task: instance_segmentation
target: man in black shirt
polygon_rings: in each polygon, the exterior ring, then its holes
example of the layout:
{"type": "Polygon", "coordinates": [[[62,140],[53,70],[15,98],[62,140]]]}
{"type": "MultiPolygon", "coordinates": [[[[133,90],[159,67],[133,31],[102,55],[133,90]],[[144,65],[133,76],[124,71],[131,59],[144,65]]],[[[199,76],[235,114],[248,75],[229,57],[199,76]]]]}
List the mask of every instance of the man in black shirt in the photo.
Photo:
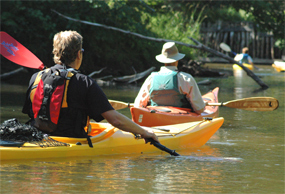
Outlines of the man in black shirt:
{"type": "MultiPolygon", "coordinates": [[[[67,93],[67,101],[68,107],[64,109],[62,107],[60,114],[56,130],[49,135],[52,135],[74,137],[84,137],[84,128],[88,122],[88,117],[95,120],[97,123],[105,119],[114,126],[122,130],[136,134],[140,134],[144,138],[151,138],[158,142],[158,139],[153,131],[144,129],[125,116],[116,111],[110,104],[106,96],[96,82],[91,78],[76,71],[69,81],[67,93]]],[[[83,51],[82,47],[83,39],[81,35],[75,31],[65,31],[55,34],[53,41],[53,46],[54,62],[57,64],[49,69],[53,72],[58,70],[66,68],[66,69],[73,68],[75,71],[79,69],[81,65],[83,56],[83,51]]],[[[34,113],[32,108],[33,104],[31,94],[32,88],[38,73],[37,73],[32,76],[29,84],[29,88],[27,92],[26,99],[22,112],[29,115],[34,120],[34,113]]]]}

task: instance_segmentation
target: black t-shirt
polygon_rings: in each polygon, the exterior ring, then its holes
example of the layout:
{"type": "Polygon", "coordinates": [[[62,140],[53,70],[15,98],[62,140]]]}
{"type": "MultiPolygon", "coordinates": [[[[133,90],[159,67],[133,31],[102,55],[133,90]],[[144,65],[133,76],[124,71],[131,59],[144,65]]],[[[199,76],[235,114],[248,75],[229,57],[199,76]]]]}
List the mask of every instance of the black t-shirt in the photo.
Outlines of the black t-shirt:
{"type": "MultiPolygon", "coordinates": [[[[80,73],[76,73],[70,80],[67,93],[67,100],[69,112],[61,112],[60,118],[58,124],[58,129],[56,133],[51,135],[59,135],[73,137],[78,136],[82,136],[77,133],[79,129],[75,129],[76,125],[77,119],[76,115],[79,110],[83,111],[84,118],[88,115],[90,119],[94,119],[97,123],[104,119],[101,114],[105,112],[113,109],[108,100],[106,96],[102,90],[93,79],[87,76],[80,73]]],[[[32,104],[29,96],[31,87],[33,84],[37,75],[37,73],[32,76],[29,84],[29,88],[27,92],[26,99],[22,112],[29,115],[33,119],[32,104]]],[[[56,69],[61,69],[64,67],[61,65],[56,65],[50,68],[54,71],[56,69]]]]}

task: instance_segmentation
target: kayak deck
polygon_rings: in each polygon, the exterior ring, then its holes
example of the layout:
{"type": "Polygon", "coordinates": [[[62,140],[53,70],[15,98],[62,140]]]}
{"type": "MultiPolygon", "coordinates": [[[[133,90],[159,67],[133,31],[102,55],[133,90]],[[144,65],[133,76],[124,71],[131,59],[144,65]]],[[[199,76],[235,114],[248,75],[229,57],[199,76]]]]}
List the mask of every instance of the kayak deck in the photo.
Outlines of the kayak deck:
{"type": "MultiPolygon", "coordinates": [[[[85,138],[72,138],[51,136],[52,139],[62,142],[69,143],[65,146],[47,147],[41,147],[31,143],[26,143],[18,147],[0,146],[1,161],[8,160],[36,159],[45,158],[61,158],[72,157],[95,156],[102,155],[125,154],[134,154],[149,153],[162,152],[152,145],[146,144],[143,139],[135,139],[133,134],[119,130],[107,123],[92,123],[92,133],[95,135],[91,137],[93,148],[89,147],[85,138]]],[[[225,119],[221,117],[211,120],[207,120],[166,126],[154,127],[152,128],[158,137],[161,144],[171,149],[183,149],[187,148],[200,147],[204,145],[221,126],[225,119]]]]}
{"type": "MultiPolygon", "coordinates": [[[[164,106],[147,106],[146,108],[140,107],[133,107],[130,109],[133,121],[138,124],[142,126],[147,126],[149,127],[154,126],[158,126],[175,124],[189,122],[198,121],[203,120],[204,117],[218,117],[219,112],[218,110],[218,106],[205,106],[205,110],[202,114],[198,114],[190,111],[192,110],[190,109],[176,107],[164,106]]],[[[217,86],[215,89],[202,96],[204,101],[211,103],[218,103],[218,95],[219,89],[217,86]]]]}
{"type": "MultiPolygon", "coordinates": [[[[244,63],[243,62],[243,66],[247,67],[249,70],[253,70],[254,68],[254,66],[250,64],[244,63]]],[[[242,70],[242,69],[239,65],[235,64],[233,66],[234,71],[235,70],[242,70]]]]}

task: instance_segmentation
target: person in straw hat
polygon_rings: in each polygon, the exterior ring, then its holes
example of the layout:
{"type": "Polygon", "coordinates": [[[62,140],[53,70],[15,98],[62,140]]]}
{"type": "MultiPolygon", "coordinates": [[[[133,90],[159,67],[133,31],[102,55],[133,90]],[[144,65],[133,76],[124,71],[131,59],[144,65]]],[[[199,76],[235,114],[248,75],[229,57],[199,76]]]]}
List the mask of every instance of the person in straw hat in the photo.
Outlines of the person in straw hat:
{"type": "Polygon", "coordinates": [[[156,60],[160,62],[166,64],[161,67],[159,72],[152,72],[145,81],[142,86],[135,100],[134,105],[136,107],[145,107],[149,105],[154,106],[170,106],[187,108],[191,108],[196,113],[200,114],[204,111],[205,105],[201,95],[200,91],[194,78],[190,74],[183,72],[178,72],[177,68],[179,59],[180,60],[186,55],[179,52],[174,42],[168,42],[163,45],[161,54],[156,56],[156,60]]]}

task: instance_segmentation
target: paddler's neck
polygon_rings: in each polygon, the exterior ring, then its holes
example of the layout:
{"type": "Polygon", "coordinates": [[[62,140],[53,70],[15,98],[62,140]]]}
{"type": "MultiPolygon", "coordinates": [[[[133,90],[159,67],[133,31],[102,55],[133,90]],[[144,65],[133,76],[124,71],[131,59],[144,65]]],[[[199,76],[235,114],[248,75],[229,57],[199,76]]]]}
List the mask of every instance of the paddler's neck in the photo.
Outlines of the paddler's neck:
{"type": "Polygon", "coordinates": [[[75,60],[76,61],[71,62],[73,63],[68,64],[68,66],[77,70],[79,69],[82,63],[83,53],[80,51],[82,50],[78,51],[77,56],[75,60]]]}
{"type": "Polygon", "coordinates": [[[165,63],[165,66],[176,66],[177,68],[178,64],[178,61],[176,61],[172,63],[165,63]]]}

